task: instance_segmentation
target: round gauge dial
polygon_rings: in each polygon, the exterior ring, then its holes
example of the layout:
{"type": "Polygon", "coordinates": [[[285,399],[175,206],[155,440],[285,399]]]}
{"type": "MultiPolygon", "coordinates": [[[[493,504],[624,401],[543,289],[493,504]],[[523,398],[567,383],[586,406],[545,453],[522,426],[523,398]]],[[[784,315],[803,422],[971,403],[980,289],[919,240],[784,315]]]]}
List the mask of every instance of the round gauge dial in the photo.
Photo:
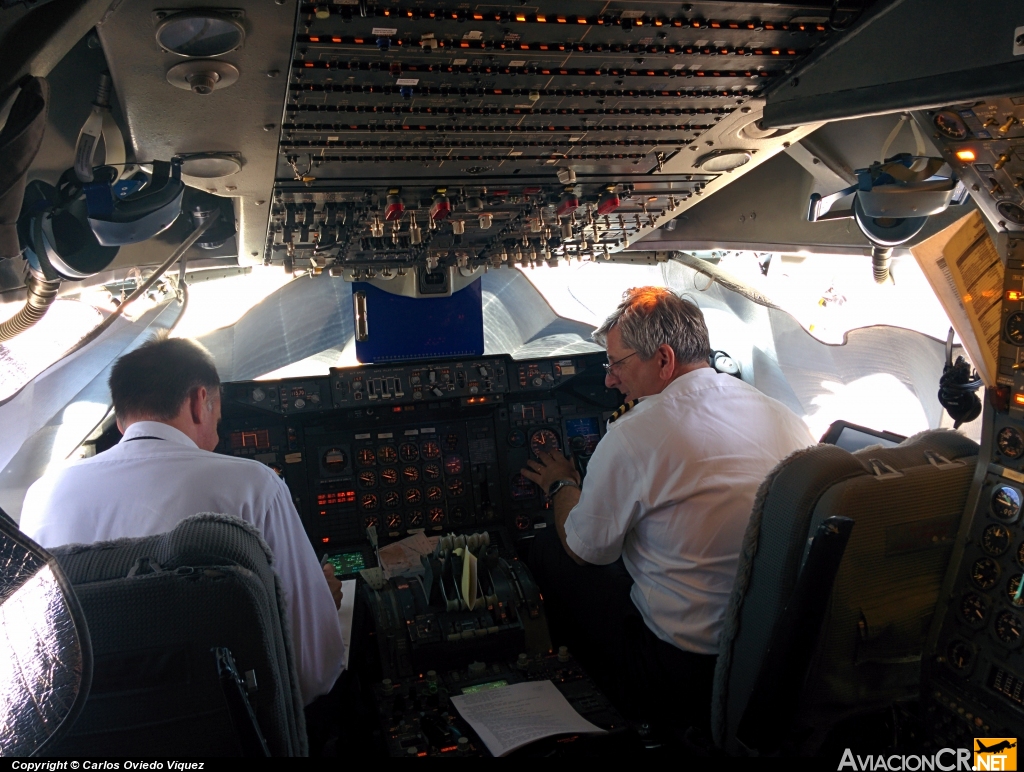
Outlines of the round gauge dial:
{"type": "Polygon", "coordinates": [[[323,453],[322,460],[323,468],[330,473],[338,473],[345,469],[347,465],[347,454],[340,448],[330,448],[323,453]]]}
{"type": "Polygon", "coordinates": [[[422,528],[424,524],[424,516],[422,510],[412,510],[406,513],[408,523],[410,528],[422,528]]]}
{"type": "Polygon", "coordinates": [[[266,397],[266,392],[261,388],[257,387],[252,390],[251,395],[252,400],[257,403],[262,402],[266,397]]]}
{"type": "Polygon", "coordinates": [[[426,463],[423,468],[423,478],[429,481],[435,481],[441,479],[441,468],[439,464],[435,463],[426,463]]]}
{"type": "Polygon", "coordinates": [[[461,457],[457,455],[451,455],[446,458],[445,463],[445,471],[449,476],[460,475],[463,469],[463,461],[461,457]]]}
{"type": "Polygon", "coordinates": [[[417,466],[409,465],[403,468],[402,473],[403,481],[407,483],[414,483],[419,481],[420,477],[420,471],[417,466]]]}
{"type": "Polygon", "coordinates": [[[994,624],[994,631],[996,636],[1000,641],[1009,646],[1017,646],[1021,641],[1022,632],[1024,632],[1024,622],[1015,614],[1009,611],[1002,611],[996,616],[994,624]]]}
{"type": "Polygon", "coordinates": [[[965,595],[961,602],[960,608],[961,614],[965,622],[972,627],[979,628],[984,626],[988,611],[988,604],[982,596],[972,592],[965,595]]]}
{"type": "Polygon", "coordinates": [[[510,490],[511,496],[513,500],[523,500],[535,498],[537,494],[538,490],[536,485],[521,474],[517,474],[511,479],[510,490]]]}
{"type": "Polygon", "coordinates": [[[399,475],[397,468],[393,467],[386,467],[380,471],[380,479],[384,485],[393,485],[397,484],[399,475]]]}
{"type": "Polygon", "coordinates": [[[451,497],[459,497],[463,495],[465,491],[465,487],[463,481],[460,479],[450,479],[447,485],[448,495],[451,497]]]}
{"type": "Polygon", "coordinates": [[[557,436],[553,431],[546,429],[542,429],[533,433],[530,438],[530,448],[534,455],[539,457],[540,452],[552,453],[557,452],[560,448],[559,440],[557,436]]]}
{"type": "Polygon", "coordinates": [[[358,477],[361,486],[365,488],[372,488],[376,486],[377,482],[377,476],[375,472],[368,470],[360,471],[358,477]]]}
{"type": "Polygon", "coordinates": [[[426,496],[428,501],[435,502],[441,501],[444,496],[442,487],[434,485],[436,486],[431,486],[426,489],[426,496]]]}
{"type": "Polygon", "coordinates": [[[529,516],[522,514],[518,514],[515,518],[514,523],[517,530],[524,531],[530,528],[531,522],[529,516]]]}
{"type": "Polygon", "coordinates": [[[394,445],[383,445],[378,448],[378,457],[381,463],[393,463],[398,460],[398,452],[394,445]]]}
{"type": "Polygon", "coordinates": [[[445,452],[452,452],[456,450],[459,443],[459,439],[457,434],[452,433],[445,436],[443,444],[445,452]]]}
{"type": "Polygon", "coordinates": [[[399,454],[402,460],[406,462],[410,462],[418,460],[419,456],[419,451],[417,446],[414,443],[408,442],[399,446],[399,454]]]}
{"type": "Polygon", "coordinates": [[[373,466],[376,462],[376,456],[373,450],[369,448],[363,448],[358,451],[357,456],[358,463],[362,466],[373,466]]]}
{"type": "Polygon", "coordinates": [[[405,490],[404,495],[405,502],[409,505],[414,505],[418,504],[422,501],[423,495],[421,490],[417,488],[410,488],[405,490]]]}
{"type": "Polygon", "coordinates": [[[438,443],[434,441],[427,441],[422,443],[421,448],[422,458],[431,460],[440,458],[441,454],[441,449],[438,443]]]}
{"type": "MultiPolygon", "coordinates": [[[[1007,527],[999,524],[994,524],[987,527],[983,532],[981,538],[981,547],[987,553],[994,556],[998,556],[1004,554],[1010,546],[1012,537],[1011,533],[1007,527]]],[[[1024,543],[1021,548],[1024,549],[1024,543]]]]}
{"type": "Polygon", "coordinates": [[[933,122],[938,131],[947,138],[958,140],[966,139],[968,135],[968,128],[962,119],[954,112],[945,110],[937,113],[933,118],[933,122]]]}
{"type": "Polygon", "coordinates": [[[397,490],[388,490],[383,493],[382,497],[383,503],[385,508],[392,509],[398,508],[401,503],[401,496],[397,490]]]}
{"type": "Polygon", "coordinates": [[[1017,607],[1024,607],[1024,590],[1021,586],[1022,574],[1015,574],[1008,580],[1006,589],[1007,599],[1011,604],[1017,607]]]}
{"type": "Polygon", "coordinates": [[[1012,459],[1016,459],[1024,455],[1024,435],[1014,427],[1005,427],[997,433],[997,446],[1001,454],[1006,457],[1012,459]]]}
{"type": "Polygon", "coordinates": [[[1011,313],[1007,319],[1004,328],[1004,334],[1007,340],[1014,345],[1019,346],[1024,346],[1024,312],[1018,312],[1011,313]]]}
{"type": "Polygon", "coordinates": [[[374,527],[375,528],[379,528],[380,524],[380,518],[376,515],[370,515],[365,518],[364,523],[366,528],[374,527]]]}
{"type": "Polygon", "coordinates": [[[444,524],[445,518],[445,513],[443,508],[439,507],[434,507],[429,510],[428,517],[431,525],[436,527],[444,524]]]}
{"type": "Polygon", "coordinates": [[[402,528],[403,523],[401,514],[394,513],[387,516],[386,523],[389,531],[396,531],[402,528]]]}
{"type": "Polygon", "coordinates": [[[569,444],[574,453],[578,453],[585,450],[587,447],[587,438],[582,436],[577,435],[569,439],[569,444]]]}
{"type": "Polygon", "coordinates": [[[515,448],[522,447],[526,444],[526,435],[524,431],[520,429],[512,429],[507,436],[507,442],[510,446],[515,448]]]}
{"type": "Polygon", "coordinates": [[[466,520],[466,514],[465,509],[461,507],[454,507],[449,513],[449,520],[452,525],[459,526],[466,520]]]}
{"type": "Polygon", "coordinates": [[[971,577],[974,582],[979,588],[985,590],[990,589],[997,583],[1000,573],[1000,569],[997,563],[990,558],[981,558],[976,561],[972,567],[971,572],[971,577]]]}
{"type": "Polygon", "coordinates": [[[995,516],[1008,521],[1016,518],[1021,508],[1021,495],[1019,491],[1012,487],[1003,485],[995,489],[992,495],[992,510],[995,516]]]}
{"type": "Polygon", "coordinates": [[[973,661],[975,651],[973,646],[963,641],[957,640],[952,640],[947,648],[947,658],[950,665],[957,670],[964,670],[968,668],[973,661]]]}
{"type": "Polygon", "coordinates": [[[373,510],[377,508],[379,504],[379,500],[376,494],[370,493],[365,493],[360,498],[360,507],[365,510],[373,510]]]}

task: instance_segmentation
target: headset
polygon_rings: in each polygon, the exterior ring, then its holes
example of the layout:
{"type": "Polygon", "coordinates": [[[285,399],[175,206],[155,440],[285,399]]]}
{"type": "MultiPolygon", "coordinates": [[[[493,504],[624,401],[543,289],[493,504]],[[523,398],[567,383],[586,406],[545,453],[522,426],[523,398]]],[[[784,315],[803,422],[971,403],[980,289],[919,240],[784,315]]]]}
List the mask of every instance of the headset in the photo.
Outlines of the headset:
{"type": "Polygon", "coordinates": [[[91,182],[81,183],[73,168],[66,170],[55,187],[38,179],[28,184],[18,222],[19,237],[31,268],[47,279],[81,280],[104,270],[113,260],[121,246],[147,240],[169,228],[180,214],[185,185],[181,180],[179,158],[169,162],[159,161],[152,163],[153,171],[150,175],[140,170],[127,180],[118,180],[117,170],[110,166],[98,167],[91,182]]]}

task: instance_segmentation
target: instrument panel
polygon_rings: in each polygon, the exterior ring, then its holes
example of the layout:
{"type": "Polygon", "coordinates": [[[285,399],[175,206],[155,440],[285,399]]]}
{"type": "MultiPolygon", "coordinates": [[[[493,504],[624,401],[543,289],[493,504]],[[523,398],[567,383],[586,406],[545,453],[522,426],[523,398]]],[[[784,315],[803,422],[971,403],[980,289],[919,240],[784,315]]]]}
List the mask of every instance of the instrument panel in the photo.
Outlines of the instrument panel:
{"type": "Polygon", "coordinates": [[[1015,340],[1015,318],[1021,305],[1016,301],[1024,287],[1024,250],[1011,240],[1004,280],[1002,310],[1004,335],[1000,343],[1000,389],[989,391],[983,445],[978,467],[984,478],[975,478],[977,497],[973,517],[965,517],[968,531],[961,535],[962,555],[949,587],[948,604],[930,657],[926,658],[923,696],[930,704],[927,710],[953,716],[935,722],[948,735],[934,739],[937,746],[977,734],[992,736],[1024,731],[1024,527],[1021,516],[1024,499],[1024,378],[1013,365],[1019,361],[1024,340],[1015,340]]]}
{"type": "Polygon", "coordinates": [[[547,526],[549,503],[541,490],[519,473],[527,460],[542,452],[561,451],[571,456],[582,474],[605,430],[607,418],[621,400],[618,392],[604,388],[603,353],[520,362],[501,356],[338,369],[323,377],[224,384],[220,452],[264,462],[286,480],[312,543],[319,552],[364,542],[366,527],[375,526],[383,544],[421,530],[427,533],[502,525],[521,538],[547,526]]]}

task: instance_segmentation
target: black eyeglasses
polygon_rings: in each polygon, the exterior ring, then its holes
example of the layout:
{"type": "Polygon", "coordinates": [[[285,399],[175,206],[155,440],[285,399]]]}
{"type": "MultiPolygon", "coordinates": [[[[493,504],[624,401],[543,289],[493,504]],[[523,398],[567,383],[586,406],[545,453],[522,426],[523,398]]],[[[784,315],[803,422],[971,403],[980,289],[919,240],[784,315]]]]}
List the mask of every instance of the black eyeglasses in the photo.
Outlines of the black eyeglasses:
{"type": "Polygon", "coordinates": [[[604,363],[602,365],[606,372],[611,372],[625,361],[632,357],[638,355],[636,354],[640,352],[635,352],[614,362],[610,362],[604,363]]]}

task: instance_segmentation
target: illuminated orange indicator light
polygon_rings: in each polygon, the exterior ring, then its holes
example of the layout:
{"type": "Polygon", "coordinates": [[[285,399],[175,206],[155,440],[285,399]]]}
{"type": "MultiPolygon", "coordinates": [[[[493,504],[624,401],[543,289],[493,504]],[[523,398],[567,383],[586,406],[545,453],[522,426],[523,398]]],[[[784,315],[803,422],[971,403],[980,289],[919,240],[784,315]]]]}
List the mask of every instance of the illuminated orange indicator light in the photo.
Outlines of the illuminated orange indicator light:
{"type": "Polygon", "coordinates": [[[966,163],[970,163],[976,161],[976,153],[972,150],[968,148],[957,150],[955,154],[958,160],[966,163]]]}
{"type": "Polygon", "coordinates": [[[537,13],[536,17],[536,21],[539,23],[546,23],[546,16],[537,13]]]}
{"type": "Polygon", "coordinates": [[[1024,405],[1024,393],[1015,393],[1014,396],[1014,402],[1019,405],[1024,405]]]}
{"type": "Polygon", "coordinates": [[[517,22],[525,22],[526,20],[526,15],[524,14],[516,14],[515,18],[517,22]]]}
{"type": "Polygon", "coordinates": [[[1006,296],[1007,300],[1013,302],[1020,301],[1024,296],[1024,292],[1016,290],[1010,290],[1006,292],[1006,296]]]}

